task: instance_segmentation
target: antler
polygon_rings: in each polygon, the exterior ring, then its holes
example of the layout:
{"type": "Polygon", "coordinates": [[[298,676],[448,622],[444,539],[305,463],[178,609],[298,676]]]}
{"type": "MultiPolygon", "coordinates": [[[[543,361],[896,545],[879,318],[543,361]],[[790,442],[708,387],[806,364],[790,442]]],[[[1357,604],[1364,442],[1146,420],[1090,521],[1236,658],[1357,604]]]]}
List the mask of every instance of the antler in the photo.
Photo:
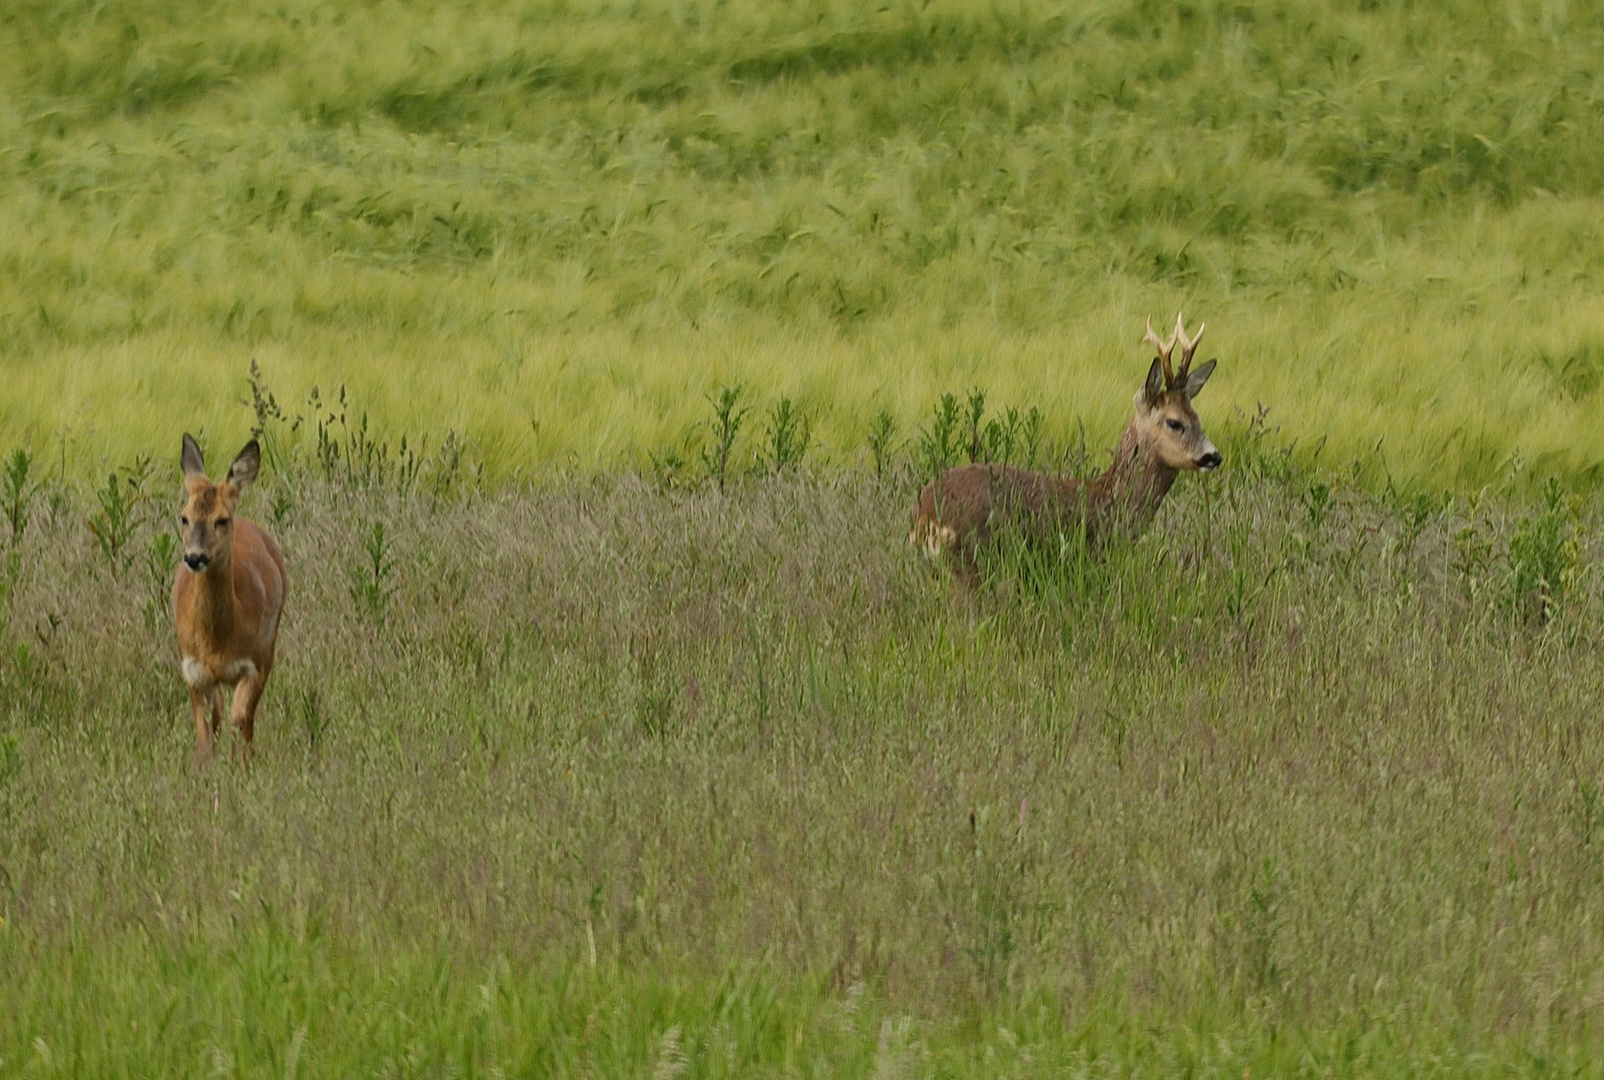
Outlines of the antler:
{"type": "MultiPolygon", "coordinates": [[[[1178,376],[1178,383],[1184,385],[1188,376],[1191,362],[1196,349],[1206,327],[1206,323],[1202,324],[1194,337],[1188,339],[1184,327],[1184,323],[1180,314],[1178,313],[1175,336],[1182,348],[1182,356],[1178,376]]],[[[1166,364],[1166,376],[1169,368],[1166,364]]]]}
{"type": "Polygon", "coordinates": [[[1171,363],[1171,354],[1176,343],[1176,337],[1172,334],[1168,340],[1161,340],[1154,331],[1151,324],[1151,316],[1148,315],[1145,340],[1154,346],[1161,361],[1165,378],[1166,388],[1172,387],[1174,381],[1171,363]]]}

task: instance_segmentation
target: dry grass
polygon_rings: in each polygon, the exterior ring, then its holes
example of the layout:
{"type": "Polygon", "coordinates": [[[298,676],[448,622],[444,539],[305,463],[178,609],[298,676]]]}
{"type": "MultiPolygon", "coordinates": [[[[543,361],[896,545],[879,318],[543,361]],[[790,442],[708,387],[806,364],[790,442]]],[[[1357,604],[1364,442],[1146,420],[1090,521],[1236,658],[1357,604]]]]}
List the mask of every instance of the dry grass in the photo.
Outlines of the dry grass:
{"type": "Polygon", "coordinates": [[[1604,745],[1590,719],[1600,670],[1594,519],[1555,509],[1399,506],[1299,478],[1256,436],[1227,446],[1236,471],[1180,486],[1148,539],[1098,565],[1027,548],[997,555],[992,586],[967,607],[901,545],[910,481],[808,476],[666,493],[628,475],[438,498],[280,474],[250,498],[282,539],[293,579],[280,661],[262,708],[257,766],[194,771],[183,689],[141,556],[156,526],[140,524],[130,566],[113,576],[68,493],[42,494],[15,556],[0,663],[1,1061],[43,1073],[283,1074],[467,1075],[481,1069],[619,1075],[685,1065],[693,1075],[1151,1071],[1449,1074],[1594,1066],[1604,985],[1598,800],[1604,745]],[[1513,589],[1543,528],[1568,591],[1540,624],[1513,589]],[[363,550],[383,523],[377,563],[363,550]]]}

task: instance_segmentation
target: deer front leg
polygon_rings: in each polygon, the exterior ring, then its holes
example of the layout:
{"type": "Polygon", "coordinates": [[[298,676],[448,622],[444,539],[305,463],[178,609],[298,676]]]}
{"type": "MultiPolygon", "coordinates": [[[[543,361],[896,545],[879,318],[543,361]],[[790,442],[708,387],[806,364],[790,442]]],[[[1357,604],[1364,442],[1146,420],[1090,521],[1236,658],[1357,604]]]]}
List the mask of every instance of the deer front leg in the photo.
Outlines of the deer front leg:
{"type": "Polygon", "coordinates": [[[219,729],[222,717],[222,707],[221,688],[214,684],[204,689],[192,685],[188,687],[196,729],[197,745],[197,757],[204,757],[211,751],[213,739],[219,729]]]}
{"type": "Polygon", "coordinates": [[[241,761],[247,761],[252,753],[252,743],[254,732],[254,716],[267,676],[264,671],[253,671],[250,675],[240,680],[235,689],[230,714],[230,722],[242,738],[240,753],[241,761]]]}
{"type": "Polygon", "coordinates": [[[191,685],[188,689],[195,723],[197,743],[197,756],[203,756],[209,752],[211,731],[207,715],[209,704],[207,696],[191,685]]]}

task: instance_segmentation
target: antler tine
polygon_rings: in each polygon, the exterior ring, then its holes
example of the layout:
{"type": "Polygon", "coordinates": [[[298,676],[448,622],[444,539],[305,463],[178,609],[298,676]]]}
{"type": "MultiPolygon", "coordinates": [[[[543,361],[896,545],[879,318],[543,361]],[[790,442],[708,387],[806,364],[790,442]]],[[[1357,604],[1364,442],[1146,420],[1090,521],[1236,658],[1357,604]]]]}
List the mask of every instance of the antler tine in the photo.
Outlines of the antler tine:
{"type": "Polygon", "coordinates": [[[1161,340],[1154,331],[1151,324],[1151,318],[1149,314],[1147,321],[1146,336],[1144,340],[1154,346],[1161,361],[1167,388],[1173,384],[1173,375],[1171,363],[1171,356],[1176,340],[1174,334],[1167,340],[1161,340]]]}
{"type": "Polygon", "coordinates": [[[1178,314],[1176,332],[1177,339],[1182,348],[1182,356],[1179,369],[1178,378],[1183,384],[1187,377],[1192,359],[1206,327],[1206,323],[1201,324],[1195,336],[1188,340],[1184,328],[1184,323],[1179,312],[1178,314]]]}

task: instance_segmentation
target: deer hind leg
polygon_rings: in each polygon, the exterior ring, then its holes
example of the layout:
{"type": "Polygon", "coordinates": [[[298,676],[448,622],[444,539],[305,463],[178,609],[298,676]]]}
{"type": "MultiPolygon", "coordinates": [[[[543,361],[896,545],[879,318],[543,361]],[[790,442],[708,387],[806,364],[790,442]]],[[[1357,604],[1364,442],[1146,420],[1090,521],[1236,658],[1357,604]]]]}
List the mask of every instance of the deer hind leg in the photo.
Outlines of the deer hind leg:
{"type": "Polygon", "coordinates": [[[957,542],[946,548],[940,561],[948,569],[950,594],[955,598],[973,597],[982,586],[982,574],[974,542],[957,542]]]}
{"type": "Polygon", "coordinates": [[[979,590],[982,580],[979,564],[972,550],[955,550],[952,559],[954,591],[966,594],[972,594],[979,590]]]}

